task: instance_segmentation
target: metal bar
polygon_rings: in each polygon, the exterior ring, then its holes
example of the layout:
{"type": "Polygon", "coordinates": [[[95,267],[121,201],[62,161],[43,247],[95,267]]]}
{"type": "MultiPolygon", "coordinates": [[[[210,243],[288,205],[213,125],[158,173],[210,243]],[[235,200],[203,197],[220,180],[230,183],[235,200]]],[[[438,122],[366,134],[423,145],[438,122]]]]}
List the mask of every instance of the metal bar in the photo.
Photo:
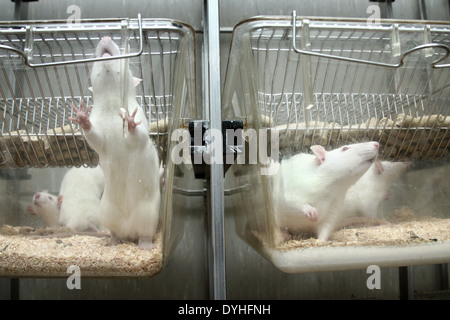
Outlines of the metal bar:
{"type": "Polygon", "coordinates": [[[20,298],[20,289],[19,278],[11,278],[10,281],[10,300],[19,300],[20,298]]]}
{"type": "MultiPolygon", "coordinates": [[[[179,194],[189,196],[205,196],[206,192],[208,191],[207,188],[198,189],[196,190],[180,188],[175,186],[173,186],[173,192],[179,194]]],[[[224,195],[227,196],[237,194],[242,192],[248,189],[251,186],[248,184],[246,184],[241,186],[225,189],[224,190],[224,195]]]]}
{"type": "MultiPolygon", "coordinates": [[[[224,225],[224,192],[223,165],[221,161],[216,164],[213,160],[210,166],[210,174],[207,186],[209,190],[208,194],[209,240],[209,261],[210,299],[221,300],[226,299],[225,256],[224,225]]],[[[208,100],[205,101],[205,107],[209,112],[210,130],[221,130],[222,126],[221,117],[220,65],[219,17],[219,11],[218,0],[204,0],[203,4],[204,38],[205,53],[203,65],[204,71],[204,75],[208,76],[207,82],[204,87],[208,93],[208,100]]],[[[222,156],[222,152],[216,152],[216,155],[222,156]]]]}
{"type": "MultiPolygon", "coordinates": [[[[119,59],[136,57],[141,55],[143,51],[143,34],[141,14],[138,14],[139,38],[139,49],[137,52],[125,54],[114,56],[105,57],[87,58],[79,60],[72,60],[43,63],[32,63],[30,57],[31,57],[30,52],[31,48],[26,48],[24,52],[12,47],[4,45],[0,45],[0,49],[4,49],[12,51],[22,56],[24,58],[26,66],[33,67],[54,66],[71,64],[92,62],[119,59]]],[[[32,28],[29,29],[31,39],[33,41],[32,28]]]]}
{"type": "Polygon", "coordinates": [[[419,7],[419,12],[421,21],[422,20],[426,20],[428,19],[427,14],[425,2],[424,0],[420,0],[418,1],[419,7]]]}
{"type": "Polygon", "coordinates": [[[402,300],[412,300],[414,297],[414,289],[413,270],[413,266],[402,266],[400,267],[399,268],[399,299],[402,300]]]}
{"type": "Polygon", "coordinates": [[[360,63],[384,67],[397,68],[401,67],[403,64],[403,60],[410,54],[416,51],[429,48],[436,47],[442,48],[446,51],[445,55],[437,59],[430,64],[434,68],[443,68],[450,67],[450,64],[444,64],[438,65],[438,63],[443,61],[449,56],[450,52],[450,48],[446,45],[439,43],[430,43],[422,45],[417,46],[405,52],[400,58],[398,63],[392,64],[361,59],[358,59],[327,54],[303,50],[297,48],[296,43],[296,12],[294,9],[292,16],[292,42],[293,50],[298,53],[308,55],[350,62],[356,63],[360,63]]]}
{"type": "Polygon", "coordinates": [[[448,268],[449,264],[448,263],[446,264],[440,264],[438,265],[440,277],[441,277],[440,286],[440,290],[448,290],[449,288],[449,270],[448,268]]]}
{"type": "Polygon", "coordinates": [[[386,3],[386,7],[387,11],[386,14],[388,19],[393,19],[394,17],[392,6],[392,0],[387,0],[386,3]]]}

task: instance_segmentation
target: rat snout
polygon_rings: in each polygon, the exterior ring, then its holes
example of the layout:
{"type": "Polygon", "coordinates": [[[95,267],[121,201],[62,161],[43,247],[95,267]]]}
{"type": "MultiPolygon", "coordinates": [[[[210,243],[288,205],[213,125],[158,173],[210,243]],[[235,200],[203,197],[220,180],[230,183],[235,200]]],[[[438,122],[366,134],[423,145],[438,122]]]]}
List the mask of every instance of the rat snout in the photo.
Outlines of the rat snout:
{"type": "Polygon", "coordinates": [[[37,192],[33,197],[33,202],[35,205],[39,205],[39,200],[41,197],[41,193],[37,192]]]}
{"type": "Polygon", "coordinates": [[[375,141],[370,141],[372,142],[362,143],[363,146],[360,154],[362,155],[365,160],[371,163],[375,162],[377,160],[380,147],[379,143],[375,141]]]}
{"type": "Polygon", "coordinates": [[[98,57],[102,57],[118,55],[120,53],[119,49],[115,43],[110,36],[103,36],[99,42],[99,43],[96,49],[96,56],[98,57]]]}

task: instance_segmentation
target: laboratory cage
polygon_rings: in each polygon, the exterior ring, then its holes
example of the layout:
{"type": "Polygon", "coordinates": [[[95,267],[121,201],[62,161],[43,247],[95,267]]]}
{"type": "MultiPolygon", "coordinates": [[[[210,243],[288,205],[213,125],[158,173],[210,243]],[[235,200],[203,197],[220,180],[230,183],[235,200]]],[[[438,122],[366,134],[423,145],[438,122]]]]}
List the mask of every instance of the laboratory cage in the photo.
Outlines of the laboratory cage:
{"type": "MultiPolygon", "coordinates": [[[[134,18],[84,20],[72,24],[65,21],[39,21],[5,22],[0,24],[0,112],[1,116],[0,155],[1,177],[5,192],[0,217],[0,275],[10,277],[67,276],[67,268],[71,265],[78,266],[85,276],[108,277],[151,277],[159,272],[184,234],[183,195],[173,193],[173,186],[184,187],[184,176],[182,170],[177,170],[170,157],[172,131],[184,126],[183,118],[196,117],[194,30],[188,25],[174,20],[162,19],[144,19],[140,15],[134,18]],[[144,111],[148,124],[149,139],[154,142],[160,163],[159,175],[160,203],[153,250],[140,250],[132,241],[109,246],[109,230],[100,229],[100,236],[81,232],[72,237],[54,237],[67,229],[64,225],[49,228],[38,218],[31,219],[25,207],[31,205],[34,192],[53,189],[58,197],[60,179],[54,186],[55,170],[61,170],[60,178],[71,168],[86,170],[99,166],[99,156],[88,143],[79,125],[68,118],[75,116],[73,107],[90,106],[95,110],[96,104],[90,89],[92,85],[90,74],[94,63],[99,59],[119,61],[121,68],[129,68],[133,76],[142,80],[136,86],[136,101],[144,111]],[[95,56],[97,44],[105,37],[112,39],[120,49],[120,54],[100,58],[95,56]],[[47,183],[33,184],[34,176],[44,176],[48,173],[47,183]]],[[[121,72],[123,81],[128,81],[129,72],[121,72]]],[[[78,189],[89,189],[80,179],[78,189]]],[[[78,194],[80,204],[87,200],[78,194]]]]}
{"type": "Polygon", "coordinates": [[[450,224],[448,192],[450,125],[449,109],[450,79],[450,24],[446,22],[382,20],[372,23],[359,19],[297,18],[295,10],[291,16],[260,16],[242,21],[234,26],[222,97],[222,119],[242,120],[245,126],[240,136],[243,146],[242,151],[226,175],[226,188],[230,190],[238,235],[258,252],[282,271],[294,273],[365,268],[373,263],[381,267],[450,262],[450,224]],[[307,168],[316,168],[320,160],[318,155],[314,165],[299,159],[313,159],[313,146],[322,146],[327,153],[334,149],[345,150],[353,144],[378,142],[377,159],[351,182],[333,175],[317,175],[307,168]],[[307,219],[303,205],[317,207],[318,217],[307,219]],[[329,236],[318,240],[318,232],[327,224],[333,228],[329,236]],[[388,175],[390,165],[398,168],[388,175]]]}

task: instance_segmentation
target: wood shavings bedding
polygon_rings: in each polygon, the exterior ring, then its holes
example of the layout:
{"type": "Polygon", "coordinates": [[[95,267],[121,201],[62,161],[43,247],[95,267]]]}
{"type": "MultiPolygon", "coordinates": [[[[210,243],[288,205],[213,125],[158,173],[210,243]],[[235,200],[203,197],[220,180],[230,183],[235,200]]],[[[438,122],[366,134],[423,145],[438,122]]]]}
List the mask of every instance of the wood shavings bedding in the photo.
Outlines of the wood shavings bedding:
{"type": "Polygon", "coordinates": [[[283,251],[302,248],[302,249],[318,247],[370,246],[396,246],[445,241],[450,240],[450,219],[417,216],[408,207],[403,207],[393,212],[386,224],[374,226],[347,227],[334,231],[331,235],[329,241],[323,242],[314,238],[302,239],[291,239],[280,244],[275,250],[283,251]]]}
{"type": "Polygon", "coordinates": [[[124,243],[113,246],[109,245],[110,240],[107,232],[103,236],[74,235],[61,238],[56,236],[45,237],[32,235],[23,227],[12,227],[5,224],[0,230],[0,275],[5,276],[31,277],[36,276],[59,276],[68,277],[67,268],[71,265],[76,265],[80,268],[81,276],[112,277],[149,277],[158,273],[162,267],[162,252],[161,237],[158,233],[155,243],[155,247],[152,251],[140,250],[135,243],[124,243]]]}

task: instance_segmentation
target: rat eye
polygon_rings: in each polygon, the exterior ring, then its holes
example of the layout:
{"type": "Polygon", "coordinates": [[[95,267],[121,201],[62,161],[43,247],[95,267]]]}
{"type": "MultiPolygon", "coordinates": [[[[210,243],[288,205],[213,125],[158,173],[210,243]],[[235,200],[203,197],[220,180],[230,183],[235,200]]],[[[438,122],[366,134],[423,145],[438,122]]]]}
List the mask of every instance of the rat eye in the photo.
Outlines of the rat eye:
{"type": "Polygon", "coordinates": [[[341,151],[345,151],[349,149],[350,148],[346,146],[344,147],[343,147],[341,151]]]}

